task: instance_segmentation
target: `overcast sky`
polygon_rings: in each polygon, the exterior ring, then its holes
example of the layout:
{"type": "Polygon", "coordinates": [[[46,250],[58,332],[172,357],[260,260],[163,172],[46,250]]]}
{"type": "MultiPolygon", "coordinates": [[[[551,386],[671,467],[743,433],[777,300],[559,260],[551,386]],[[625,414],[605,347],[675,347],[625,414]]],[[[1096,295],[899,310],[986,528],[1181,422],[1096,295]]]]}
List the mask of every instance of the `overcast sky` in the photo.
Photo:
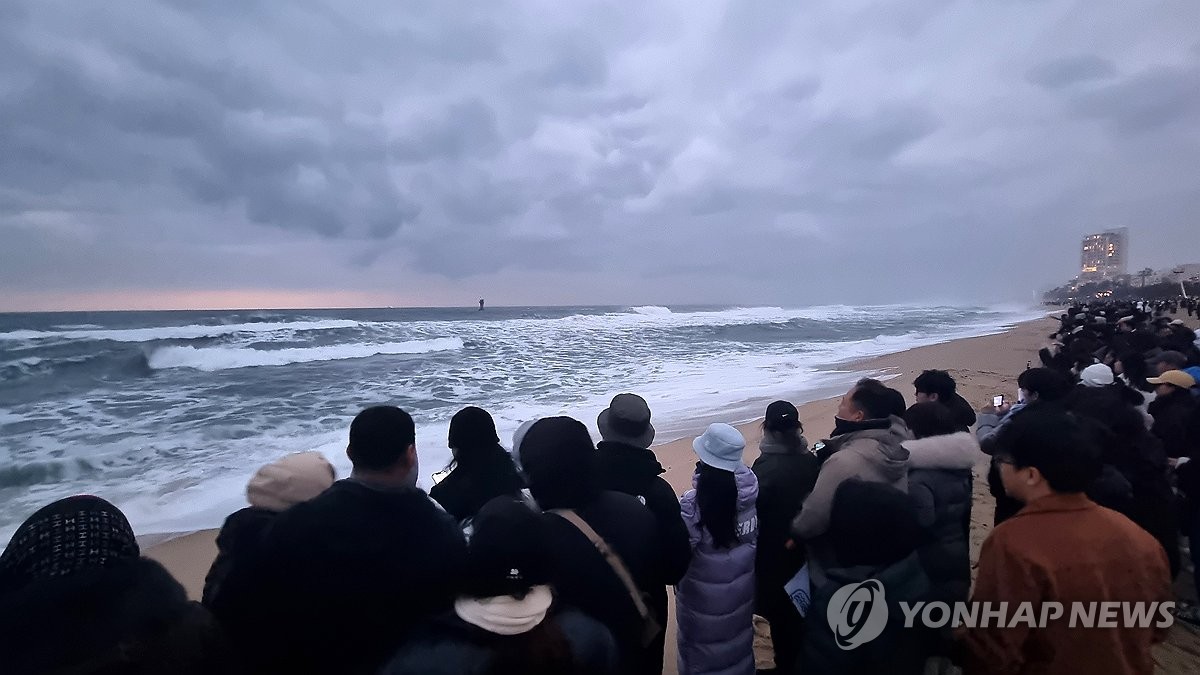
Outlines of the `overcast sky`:
{"type": "Polygon", "coordinates": [[[810,303],[1021,299],[1076,272],[1083,233],[1128,225],[1134,268],[1200,261],[1200,7],[1196,0],[903,0],[898,2],[762,0],[644,2],[307,0],[201,3],[190,0],[8,0],[0,4],[0,309],[302,305],[461,305],[485,296],[492,304],[810,303]]]}

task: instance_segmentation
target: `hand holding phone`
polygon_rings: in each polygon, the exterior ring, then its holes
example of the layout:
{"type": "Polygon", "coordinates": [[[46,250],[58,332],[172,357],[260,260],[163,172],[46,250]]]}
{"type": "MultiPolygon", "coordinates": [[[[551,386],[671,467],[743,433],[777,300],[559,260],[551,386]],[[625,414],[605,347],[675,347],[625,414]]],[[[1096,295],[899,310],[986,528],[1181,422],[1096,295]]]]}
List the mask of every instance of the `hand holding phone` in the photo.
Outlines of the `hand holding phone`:
{"type": "Polygon", "coordinates": [[[1005,404],[1005,398],[1003,394],[993,396],[993,400],[992,404],[994,408],[999,408],[1005,404]]]}

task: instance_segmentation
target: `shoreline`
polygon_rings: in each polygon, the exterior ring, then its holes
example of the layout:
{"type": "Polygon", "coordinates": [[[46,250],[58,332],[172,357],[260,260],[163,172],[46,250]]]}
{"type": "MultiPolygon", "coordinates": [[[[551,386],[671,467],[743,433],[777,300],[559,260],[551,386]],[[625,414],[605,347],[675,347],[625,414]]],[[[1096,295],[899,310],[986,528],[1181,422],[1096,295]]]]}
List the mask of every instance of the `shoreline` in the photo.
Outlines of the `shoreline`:
{"type": "MultiPolygon", "coordinates": [[[[948,370],[959,382],[959,393],[975,407],[984,405],[994,393],[1015,394],[1015,379],[1055,325],[1054,320],[1044,317],[1018,323],[998,332],[980,336],[952,339],[888,354],[847,360],[827,371],[830,382],[812,389],[780,395],[768,392],[733,407],[750,413],[756,404],[762,411],[770,401],[785,397],[794,397],[810,443],[826,437],[832,430],[837,403],[845,388],[861,377],[880,377],[904,393],[907,401],[912,399],[911,380],[924,369],[937,368],[948,370]]],[[[146,534],[138,537],[145,555],[159,561],[182,583],[192,597],[198,598],[203,585],[203,578],[216,554],[216,527],[188,532],[146,534]]],[[[689,430],[670,434],[678,437],[651,447],[666,470],[664,477],[680,495],[689,488],[695,460],[690,440],[712,422],[730,420],[727,412],[702,415],[676,426],[689,430]]],[[[746,464],[751,464],[758,454],[758,441],[761,435],[756,415],[733,422],[747,440],[746,464]]]]}

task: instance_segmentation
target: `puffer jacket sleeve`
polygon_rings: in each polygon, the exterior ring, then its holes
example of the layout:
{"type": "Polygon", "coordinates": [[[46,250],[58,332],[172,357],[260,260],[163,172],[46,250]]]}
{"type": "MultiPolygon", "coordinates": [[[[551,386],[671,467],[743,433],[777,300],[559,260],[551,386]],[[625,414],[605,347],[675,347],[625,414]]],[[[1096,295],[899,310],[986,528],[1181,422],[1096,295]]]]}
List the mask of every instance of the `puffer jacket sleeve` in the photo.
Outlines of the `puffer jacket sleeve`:
{"type": "Polygon", "coordinates": [[[822,465],[813,490],[804,501],[800,512],[792,522],[792,534],[801,539],[812,539],[825,533],[828,528],[833,498],[838,487],[846,480],[854,476],[856,472],[856,454],[852,451],[854,443],[850,443],[834,454],[822,465]]]}
{"type": "MultiPolygon", "coordinates": [[[[985,442],[990,446],[990,441],[999,428],[1001,423],[1001,417],[993,413],[980,413],[977,418],[976,429],[976,436],[982,447],[985,442]]],[[[983,451],[990,453],[987,448],[983,451]]]]}

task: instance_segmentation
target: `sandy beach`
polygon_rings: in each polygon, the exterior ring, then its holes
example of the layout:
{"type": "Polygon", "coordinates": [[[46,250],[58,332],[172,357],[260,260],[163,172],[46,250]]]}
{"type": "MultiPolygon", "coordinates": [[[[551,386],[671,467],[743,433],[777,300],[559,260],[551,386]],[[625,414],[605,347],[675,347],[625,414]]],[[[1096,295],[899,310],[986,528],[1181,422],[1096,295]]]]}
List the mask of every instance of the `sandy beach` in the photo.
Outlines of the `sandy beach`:
{"type": "MultiPolygon", "coordinates": [[[[903,392],[911,405],[913,393],[911,382],[924,369],[937,368],[949,371],[958,383],[960,394],[976,408],[989,404],[996,393],[1015,398],[1017,377],[1036,356],[1037,350],[1048,342],[1047,336],[1058,325],[1051,318],[1021,323],[1002,334],[958,340],[844,364],[839,369],[891,380],[890,385],[903,392]]],[[[205,530],[148,547],[146,554],[164,564],[184,585],[192,596],[198,598],[205,574],[215,554],[215,530],[205,530]]],[[[1172,631],[1170,640],[1158,650],[1160,673],[1193,672],[1200,661],[1200,642],[1194,629],[1177,625],[1172,631]]],[[[654,447],[663,466],[667,468],[666,478],[680,494],[690,488],[695,462],[689,437],[654,447]]],[[[990,532],[993,504],[984,479],[985,467],[977,467],[976,491],[972,519],[972,566],[976,563],[980,545],[990,532]]],[[[837,397],[803,403],[799,408],[806,435],[811,442],[824,438],[831,432],[838,401],[837,397]]],[[[761,433],[757,421],[739,425],[747,440],[746,463],[752,462],[757,455],[757,446],[761,433]]],[[[674,617],[668,625],[666,673],[675,673],[674,617]]]]}

